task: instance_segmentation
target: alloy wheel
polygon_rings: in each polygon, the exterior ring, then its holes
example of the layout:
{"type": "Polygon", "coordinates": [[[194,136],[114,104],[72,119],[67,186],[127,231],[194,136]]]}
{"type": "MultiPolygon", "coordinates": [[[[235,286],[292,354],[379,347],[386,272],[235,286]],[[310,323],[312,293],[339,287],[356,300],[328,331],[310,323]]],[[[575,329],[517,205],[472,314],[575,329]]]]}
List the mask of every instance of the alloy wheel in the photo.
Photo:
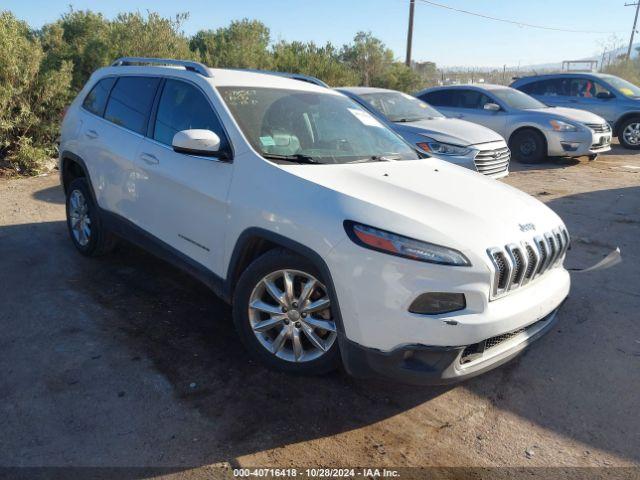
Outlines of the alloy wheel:
{"type": "Polygon", "coordinates": [[[629,144],[634,146],[640,144],[640,122],[635,122],[627,125],[623,132],[623,136],[625,141],[629,144]]]}
{"type": "Polygon", "coordinates": [[[77,243],[84,247],[89,243],[91,236],[91,219],[89,215],[87,202],[83,194],[80,190],[73,190],[70,195],[69,204],[69,220],[73,236],[77,243]]]}
{"type": "Polygon", "coordinates": [[[315,360],[329,351],[337,336],[335,322],[332,318],[330,299],[325,286],[316,278],[305,272],[287,269],[273,272],[262,278],[253,289],[249,301],[249,317],[251,329],[262,346],[273,355],[287,361],[300,363],[315,360]]]}

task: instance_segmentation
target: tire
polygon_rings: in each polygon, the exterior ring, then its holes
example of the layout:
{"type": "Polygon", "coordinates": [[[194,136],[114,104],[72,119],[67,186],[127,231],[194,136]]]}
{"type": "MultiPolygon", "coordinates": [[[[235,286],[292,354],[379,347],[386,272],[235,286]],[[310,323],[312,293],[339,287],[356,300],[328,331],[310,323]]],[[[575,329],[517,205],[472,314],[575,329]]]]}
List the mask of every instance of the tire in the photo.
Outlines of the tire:
{"type": "Polygon", "coordinates": [[[72,241],[77,250],[84,255],[90,257],[104,255],[115,249],[117,238],[104,227],[100,217],[98,209],[94,201],[86,178],[81,177],[73,180],[67,189],[66,206],[67,227],[72,241]]]}
{"type": "Polygon", "coordinates": [[[284,249],[273,249],[253,261],[241,275],[236,287],[233,299],[233,318],[236,329],[245,347],[258,362],[272,369],[289,373],[312,375],[323,374],[338,368],[339,362],[336,315],[330,306],[334,303],[319,272],[312,263],[304,258],[284,249]],[[296,303],[305,293],[304,285],[314,285],[309,294],[309,300],[296,303]],[[293,295],[286,296],[285,272],[288,272],[293,295]],[[312,284],[306,283],[314,280],[312,284]]]}
{"type": "Polygon", "coordinates": [[[539,131],[532,129],[525,129],[517,132],[510,138],[509,147],[512,153],[512,158],[516,161],[525,164],[534,164],[542,162],[547,156],[546,142],[544,136],[539,131]]]}
{"type": "Polygon", "coordinates": [[[620,143],[624,148],[629,149],[636,150],[640,149],[640,117],[632,117],[632,118],[625,120],[620,126],[618,130],[618,138],[620,143]]]}

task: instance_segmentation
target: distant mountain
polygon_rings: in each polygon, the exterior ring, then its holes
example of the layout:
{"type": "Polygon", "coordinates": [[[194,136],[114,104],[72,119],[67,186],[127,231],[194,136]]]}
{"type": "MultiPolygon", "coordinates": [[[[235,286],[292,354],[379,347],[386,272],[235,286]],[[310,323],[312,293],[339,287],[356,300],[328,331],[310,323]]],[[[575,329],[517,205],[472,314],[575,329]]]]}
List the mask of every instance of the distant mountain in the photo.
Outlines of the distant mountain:
{"type": "MultiPolygon", "coordinates": [[[[589,57],[576,59],[569,59],[567,60],[586,61],[597,61],[599,67],[603,60],[605,64],[621,56],[626,54],[628,47],[621,47],[617,49],[609,52],[606,52],[603,57],[602,53],[593,55],[589,57]]],[[[529,71],[560,70],[562,67],[562,62],[558,62],[556,63],[551,63],[531,65],[520,66],[520,70],[529,71]]],[[[631,58],[637,58],[640,54],[638,50],[640,47],[640,43],[637,43],[632,46],[631,58]]]]}
{"type": "MultiPolygon", "coordinates": [[[[552,62],[548,63],[523,65],[518,66],[512,65],[507,65],[506,69],[510,72],[518,70],[522,72],[535,72],[554,71],[561,70],[562,66],[562,62],[552,62]]],[[[479,67],[457,66],[443,67],[442,70],[452,72],[472,72],[483,73],[502,70],[502,67],[479,67]]],[[[604,62],[605,64],[621,56],[626,54],[628,47],[621,47],[617,49],[609,52],[604,55],[604,62]]],[[[587,57],[575,59],[569,59],[567,60],[586,61],[598,61],[598,67],[603,60],[603,54],[601,53],[587,57]]],[[[631,57],[636,59],[640,54],[640,42],[633,45],[631,57]]]]}

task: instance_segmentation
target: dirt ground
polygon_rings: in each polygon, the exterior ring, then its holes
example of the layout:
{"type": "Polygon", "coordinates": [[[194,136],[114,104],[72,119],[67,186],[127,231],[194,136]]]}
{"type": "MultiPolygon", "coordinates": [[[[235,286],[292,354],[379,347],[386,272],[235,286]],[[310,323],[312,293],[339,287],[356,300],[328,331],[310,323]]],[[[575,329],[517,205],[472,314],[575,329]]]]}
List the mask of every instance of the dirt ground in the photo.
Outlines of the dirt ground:
{"type": "Polygon", "coordinates": [[[236,338],[230,319],[230,309],[196,281],[131,245],[122,245],[112,256],[89,260],[75,253],[65,228],[63,194],[56,173],[34,179],[0,179],[0,466],[167,466],[192,478],[206,474],[208,465],[279,467],[448,466],[640,466],[640,154],[633,155],[617,146],[594,161],[555,160],[545,165],[526,167],[514,165],[506,182],[533,194],[561,215],[574,239],[566,265],[579,268],[590,265],[619,245],[624,262],[606,271],[572,274],[572,293],[561,311],[557,327],[520,357],[505,366],[460,385],[444,388],[427,388],[358,381],[339,372],[320,378],[301,378],[270,372],[252,362],[236,338]]]}

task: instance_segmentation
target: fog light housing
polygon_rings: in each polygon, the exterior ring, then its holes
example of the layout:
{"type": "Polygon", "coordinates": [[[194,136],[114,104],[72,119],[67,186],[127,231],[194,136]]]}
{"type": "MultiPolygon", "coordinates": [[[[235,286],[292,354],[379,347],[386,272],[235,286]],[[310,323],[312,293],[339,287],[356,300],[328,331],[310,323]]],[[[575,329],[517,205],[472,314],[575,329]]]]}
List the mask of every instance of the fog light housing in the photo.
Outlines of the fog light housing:
{"type": "Polygon", "coordinates": [[[419,314],[427,314],[431,315],[448,313],[465,309],[466,307],[466,299],[464,294],[460,293],[436,292],[428,292],[420,295],[413,301],[409,308],[409,312],[419,314]]]}
{"type": "Polygon", "coordinates": [[[575,151],[579,148],[580,144],[581,143],[573,142],[561,142],[562,148],[563,146],[564,151],[568,151],[571,152],[575,151]]]}

